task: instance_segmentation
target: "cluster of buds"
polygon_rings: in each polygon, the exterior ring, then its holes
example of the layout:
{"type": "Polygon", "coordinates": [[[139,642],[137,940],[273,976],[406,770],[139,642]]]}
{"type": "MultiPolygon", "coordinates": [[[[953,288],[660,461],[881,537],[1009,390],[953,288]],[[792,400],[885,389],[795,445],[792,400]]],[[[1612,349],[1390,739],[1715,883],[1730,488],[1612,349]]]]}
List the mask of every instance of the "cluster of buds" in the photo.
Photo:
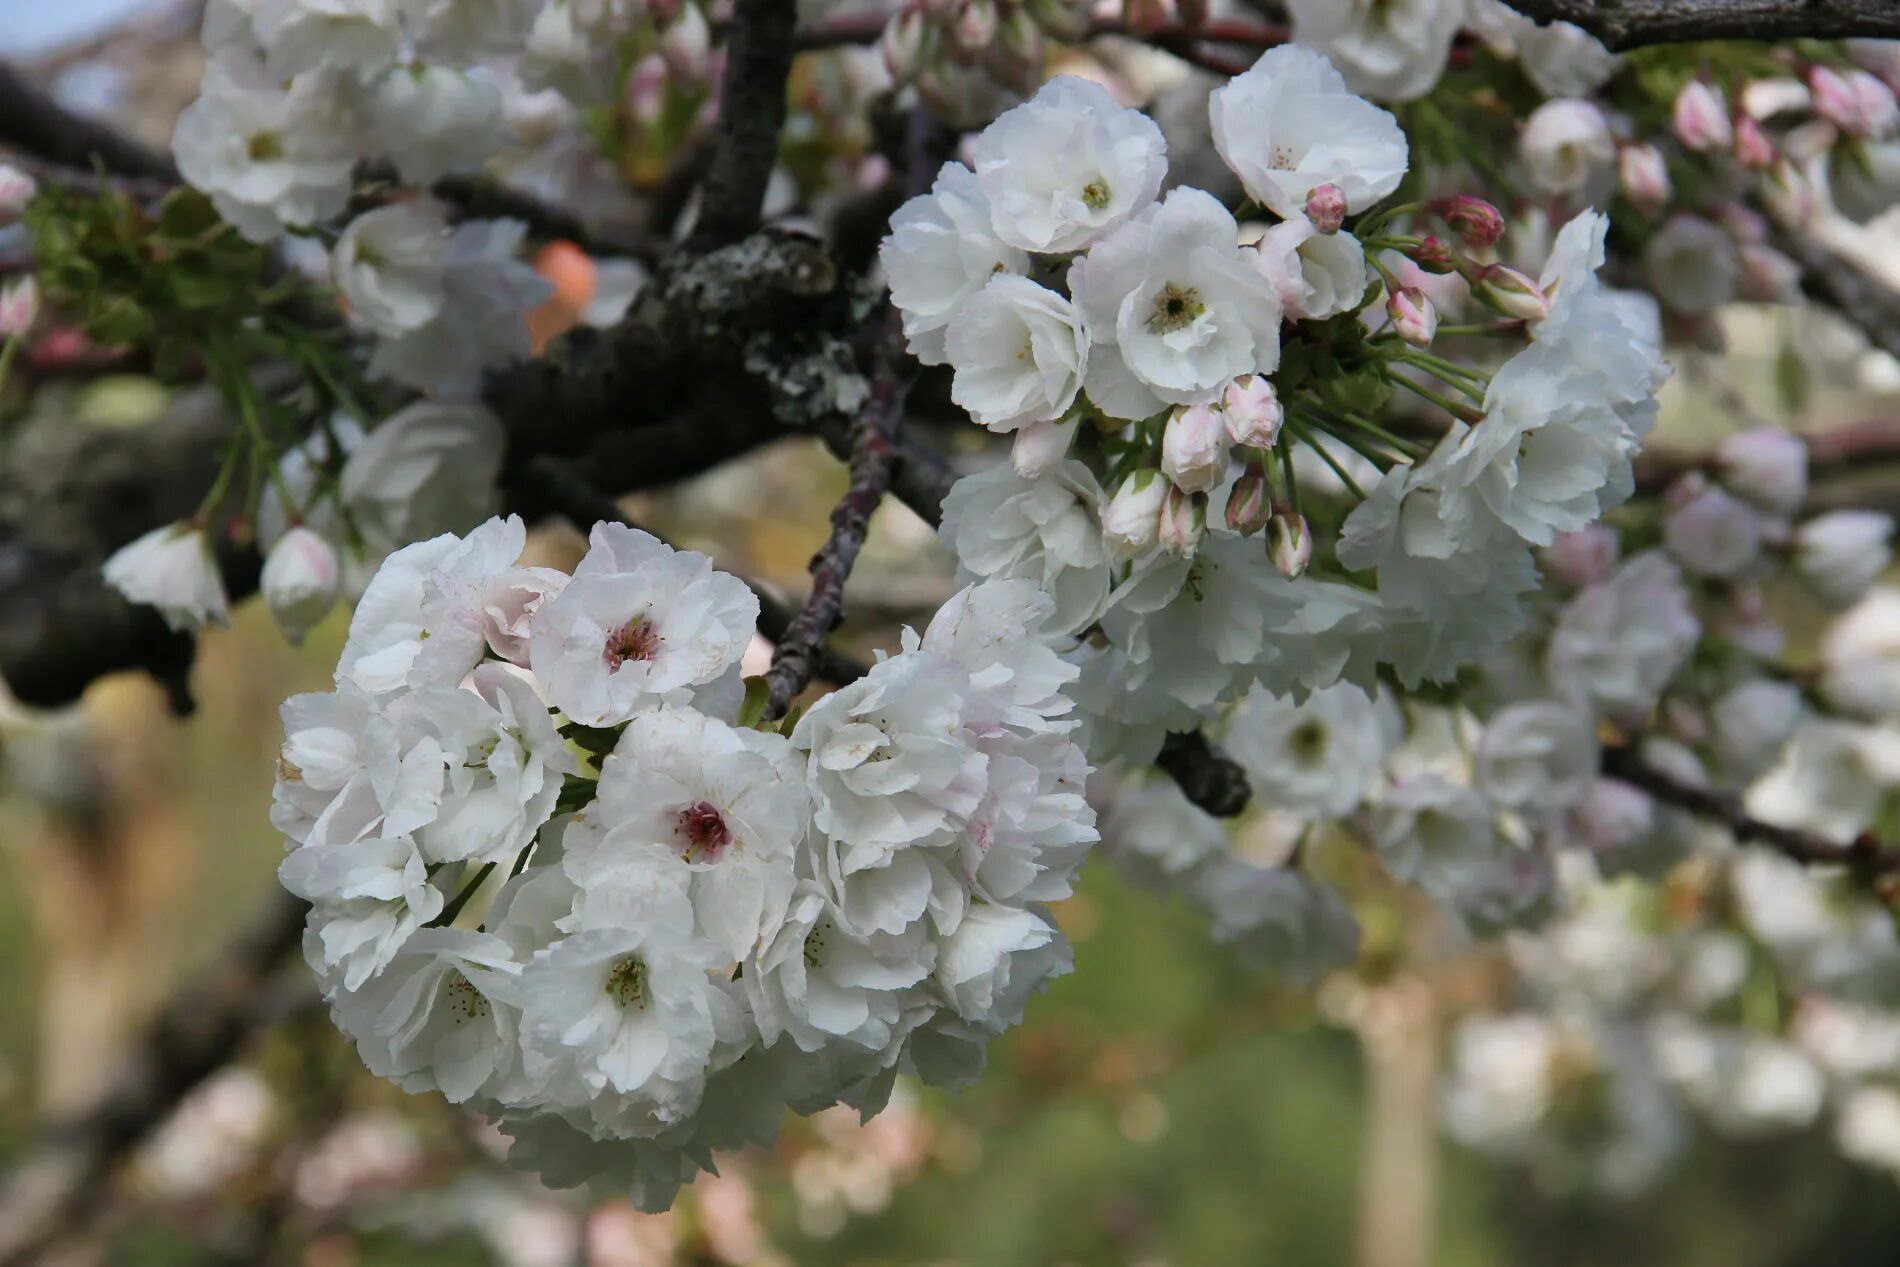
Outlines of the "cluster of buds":
{"type": "Polygon", "coordinates": [[[882,55],[896,83],[914,85],[931,109],[953,122],[975,123],[995,113],[998,87],[1026,95],[1044,79],[1046,41],[1074,41],[1087,33],[1088,7],[1079,0],[909,0],[889,19],[881,39],[882,55]]]}
{"type": "Polygon", "coordinates": [[[1125,557],[1138,557],[1157,544],[1177,554],[1192,555],[1205,531],[1210,497],[1227,481],[1237,454],[1244,466],[1230,489],[1225,510],[1227,527],[1248,536],[1267,528],[1274,512],[1265,454],[1277,445],[1285,414],[1272,383],[1263,375],[1243,375],[1227,385],[1220,402],[1176,407],[1161,429],[1159,469],[1144,466],[1123,480],[1103,513],[1103,532],[1113,548],[1125,557]]]}

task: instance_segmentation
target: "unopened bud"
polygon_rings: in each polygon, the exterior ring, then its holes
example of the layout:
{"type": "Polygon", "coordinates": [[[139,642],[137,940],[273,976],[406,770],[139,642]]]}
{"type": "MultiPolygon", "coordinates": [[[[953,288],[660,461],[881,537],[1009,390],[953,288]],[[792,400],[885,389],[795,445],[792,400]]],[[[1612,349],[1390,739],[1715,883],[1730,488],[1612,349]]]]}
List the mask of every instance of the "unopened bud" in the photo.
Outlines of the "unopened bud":
{"type": "Polygon", "coordinates": [[[4,228],[17,222],[23,215],[26,207],[37,192],[37,183],[30,175],[12,164],[0,163],[0,228],[4,228]]]}
{"type": "Polygon", "coordinates": [[[1166,551],[1185,556],[1193,556],[1205,531],[1207,498],[1203,493],[1188,493],[1176,487],[1170,486],[1163,504],[1159,527],[1159,543],[1166,551]]]}
{"type": "Polygon", "coordinates": [[[1226,475],[1228,439],[1221,414],[1212,404],[1198,404],[1177,408],[1166,424],[1162,440],[1161,471],[1174,485],[1190,493],[1205,493],[1218,486],[1226,475]]]}
{"type": "Polygon", "coordinates": [[[1673,194],[1673,187],[1665,159],[1655,146],[1647,144],[1632,144],[1622,147],[1619,156],[1619,179],[1622,190],[1631,203],[1648,215],[1655,216],[1667,205],[1673,194]]]}
{"type": "Polygon", "coordinates": [[[1775,146],[1757,120],[1742,115],[1735,124],[1734,158],[1739,167],[1749,170],[1761,170],[1772,166],[1776,158],[1775,146]]]}
{"type": "Polygon", "coordinates": [[[703,80],[706,76],[711,46],[711,31],[704,13],[698,4],[686,4],[681,7],[679,14],[665,29],[659,40],[659,50],[669,70],[679,79],[691,81],[703,80]]]}
{"type": "Polygon", "coordinates": [[[976,54],[988,49],[995,38],[999,27],[1000,17],[994,0],[966,0],[959,11],[951,29],[956,46],[968,54],[976,54]]]}
{"type": "Polygon", "coordinates": [[[901,84],[910,82],[917,72],[929,32],[929,26],[921,9],[913,6],[898,13],[886,24],[880,40],[880,50],[887,68],[895,81],[901,84]]]}
{"type": "Polygon", "coordinates": [[[1896,106],[1892,91],[1876,77],[1860,69],[1843,74],[1823,66],[1812,69],[1808,80],[1815,112],[1853,138],[1873,138],[1892,130],[1895,124],[1896,106]]]}
{"type": "Polygon", "coordinates": [[[1429,346],[1434,340],[1438,324],[1436,308],[1422,290],[1414,287],[1405,287],[1394,293],[1388,301],[1387,312],[1393,323],[1395,332],[1406,342],[1422,347],[1429,346]]]}
{"type": "Polygon", "coordinates": [[[1248,465],[1233,486],[1225,507],[1225,520],[1228,529],[1248,537],[1262,530],[1271,518],[1271,506],[1268,493],[1268,481],[1263,467],[1257,462],[1248,465]]]}
{"type": "Polygon", "coordinates": [[[1799,302],[1801,270],[1793,260],[1772,246],[1755,242],[1744,242],[1738,247],[1742,269],[1740,290],[1742,298],[1751,302],[1790,304],[1799,302]]]}
{"type": "Polygon", "coordinates": [[[1476,247],[1488,247],[1496,245],[1504,235],[1506,226],[1501,213],[1495,205],[1475,197],[1461,195],[1437,201],[1432,207],[1467,244],[1476,247]]]}
{"type": "Polygon", "coordinates": [[[260,576],[260,589],[273,618],[291,643],[300,643],[306,632],[327,614],[337,599],[340,574],[337,552],[326,540],[306,527],[291,527],[269,552],[260,576]]]}
{"type": "Polygon", "coordinates": [[[1347,200],[1342,190],[1335,184],[1325,183],[1315,187],[1309,194],[1305,206],[1305,214],[1316,230],[1323,234],[1334,234],[1341,228],[1348,211],[1347,200]]]}
{"type": "Polygon", "coordinates": [[[1310,530],[1304,517],[1285,505],[1275,507],[1267,526],[1267,540],[1270,557],[1277,570],[1288,579],[1296,579],[1305,573],[1311,561],[1312,545],[1310,530]]]}
{"type": "Polygon", "coordinates": [[[37,316],[40,304],[40,291],[35,275],[27,274],[13,279],[0,287],[0,341],[23,334],[31,328],[37,316]]]}
{"type": "Polygon", "coordinates": [[[1032,70],[1039,76],[1045,65],[1045,42],[1042,29],[1024,7],[1017,5],[1009,8],[1001,20],[999,50],[1018,66],[1032,70]]]}
{"type": "Polygon", "coordinates": [[[1704,153],[1728,150],[1733,142],[1733,130],[1725,100],[1720,90],[1702,80],[1695,80],[1686,85],[1678,94],[1674,104],[1672,126],[1677,139],[1688,149],[1704,153]]]}
{"type": "Polygon", "coordinates": [[[1433,235],[1428,235],[1417,244],[1405,250],[1404,254],[1429,275],[1446,275],[1457,271],[1457,260],[1450,248],[1443,240],[1433,235]]]}
{"type": "Polygon", "coordinates": [[[1480,301],[1504,315],[1528,321],[1541,321],[1549,315],[1549,301],[1537,283],[1524,274],[1508,267],[1494,264],[1478,273],[1475,292],[1480,301]]]}
{"type": "Polygon", "coordinates": [[[1882,78],[1863,70],[1855,70],[1848,75],[1848,81],[1855,94],[1858,108],[1857,117],[1863,131],[1856,134],[1871,139],[1883,137],[1900,126],[1900,102],[1896,101],[1894,90],[1882,78]]]}
{"type": "Polygon", "coordinates": [[[1088,31],[1090,23],[1088,0],[1025,0],[1024,9],[1050,37],[1067,42],[1079,41],[1088,31]]]}
{"type": "Polygon", "coordinates": [[[1284,411],[1272,382],[1263,375],[1251,374],[1236,377],[1223,392],[1222,414],[1228,436],[1236,445],[1258,449],[1267,449],[1275,445],[1284,420],[1284,411]]]}
{"type": "Polygon", "coordinates": [[[1141,468],[1122,482],[1103,510],[1102,523],[1104,538],[1112,553],[1124,559],[1140,557],[1157,543],[1163,504],[1170,488],[1168,482],[1154,468],[1141,468]]]}
{"type": "Polygon", "coordinates": [[[1051,470],[1066,457],[1078,427],[1071,421],[1038,421],[1024,426],[1015,433],[1011,454],[1012,466],[1016,473],[1024,479],[1035,479],[1051,470]]]}

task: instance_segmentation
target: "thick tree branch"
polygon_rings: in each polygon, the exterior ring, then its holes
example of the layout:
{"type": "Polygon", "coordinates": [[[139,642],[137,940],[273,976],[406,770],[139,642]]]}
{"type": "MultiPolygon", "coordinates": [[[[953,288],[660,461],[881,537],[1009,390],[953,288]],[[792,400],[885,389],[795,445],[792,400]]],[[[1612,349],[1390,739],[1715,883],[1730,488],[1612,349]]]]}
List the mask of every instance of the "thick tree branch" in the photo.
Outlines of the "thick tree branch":
{"type": "Polygon", "coordinates": [[[901,412],[906,387],[894,366],[895,313],[889,313],[885,334],[874,347],[870,400],[854,424],[855,431],[849,460],[850,486],[832,512],[830,537],[811,562],[812,585],[808,598],[779,641],[768,676],[767,718],[782,718],[795,697],[810,682],[816,669],[816,656],[827,635],[841,622],[844,614],[844,588],[867,535],[869,523],[891,483],[895,454],[892,442],[901,412]]]}
{"type": "MultiPolygon", "coordinates": [[[[1802,267],[1802,289],[1809,298],[1836,311],[1861,330],[1872,345],[1900,359],[1900,292],[1851,260],[1834,252],[1809,233],[1778,233],[1774,244],[1802,267]]],[[[1900,2],[1895,3],[1895,12],[1900,14],[1900,2]]]]}
{"type": "Polygon", "coordinates": [[[787,110],[787,85],[795,48],[796,0],[737,0],[729,33],[720,103],[720,134],[701,190],[702,202],[690,245],[699,251],[737,243],[758,227],[768,180],[777,158],[779,135],[787,110]]]}
{"type": "Polygon", "coordinates": [[[176,181],[176,172],[168,158],[146,146],[111,125],[73,113],[56,102],[16,68],[0,62],[0,144],[13,146],[56,164],[87,171],[96,165],[115,175],[176,181]]]}
{"type": "Polygon", "coordinates": [[[1511,7],[1541,23],[1567,21],[1593,34],[1610,49],[1618,51],[1649,45],[1715,40],[1777,41],[1799,39],[1900,38],[1900,7],[1891,0],[1505,0],[1511,7]]]}
{"type": "Polygon", "coordinates": [[[89,1214],[107,1198],[116,1166],[154,1130],[203,1079],[238,1056],[256,1033],[319,1001],[308,981],[300,978],[289,989],[275,989],[278,971],[300,942],[306,907],[275,887],[265,905],[217,956],[203,974],[169,998],[130,1049],[110,1085],[90,1109],[71,1120],[50,1125],[24,1163],[0,1184],[0,1267],[32,1263],[65,1234],[86,1228],[89,1214]]]}
{"type": "Polygon", "coordinates": [[[1846,845],[1805,831],[1778,826],[1750,816],[1735,796],[1685,782],[1643,760],[1632,744],[1604,749],[1601,765],[1603,775],[1623,781],[1663,802],[1726,826],[1739,842],[1762,845],[1804,865],[1843,866],[1869,881],[1900,874],[1900,846],[1884,844],[1868,833],[1846,845]]]}

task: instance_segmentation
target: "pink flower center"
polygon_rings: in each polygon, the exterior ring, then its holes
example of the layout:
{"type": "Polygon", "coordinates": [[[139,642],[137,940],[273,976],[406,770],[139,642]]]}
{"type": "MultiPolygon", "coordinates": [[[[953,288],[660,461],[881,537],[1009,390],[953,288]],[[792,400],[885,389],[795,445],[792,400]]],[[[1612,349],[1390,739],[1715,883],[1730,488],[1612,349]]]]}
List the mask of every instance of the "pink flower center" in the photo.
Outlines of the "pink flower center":
{"type": "Polygon", "coordinates": [[[608,632],[604,654],[607,664],[612,668],[618,668],[628,661],[650,661],[656,659],[659,653],[661,639],[653,624],[644,616],[637,616],[608,632]]]}
{"type": "Polygon", "coordinates": [[[709,802],[703,801],[676,811],[676,837],[681,842],[683,855],[687,861],[716,860],[731,842],[732,836],[718,809],[709,802]]]}

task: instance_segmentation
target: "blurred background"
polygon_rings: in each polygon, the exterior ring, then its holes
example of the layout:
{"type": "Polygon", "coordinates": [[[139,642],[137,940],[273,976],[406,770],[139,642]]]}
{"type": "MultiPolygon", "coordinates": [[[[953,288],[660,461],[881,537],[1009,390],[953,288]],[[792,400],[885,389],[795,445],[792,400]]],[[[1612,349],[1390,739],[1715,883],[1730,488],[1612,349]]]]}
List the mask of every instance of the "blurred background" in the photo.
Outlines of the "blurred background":
{"type": "MultiPolygon", "coordinates": [[[[549,1191],[500,1164],[501,1138],[435,1097],[409,1097],[369,1075],[332,1029],[300,974],[287,974],[246,1057],[212,1075],[88,1206],[71,1264],[301,1263],[633,1267],[651,1264],[1362,1264],[1366,1267],[1889,1265],[1900,1261],[1900,1188],[1893,1175],[1845,1162],[1821,1128],[1747,1142],[1698,1138],[1686,1161],[1641,1196],[1609,1199],[1546,1169],[1533,1174],[1462,1152],[1439,1136],[1439,1059],[1450,1020],[1499,996],[1507,973],[1495,950],[1421,959],[1369,924],[1366,962],[1315,991],[1286,989],[1210,942],[1199,917],[1095,865],[1058,916],[1077,947],[1077,965],[1002,1042],[981,1085],[955,1099],[902,1085],[892,1109],[864,1127],[842,1109],[790,1124],[775,1151],[734,1157],[663,1216],[549,1191]]],[[[64,716],[0,713],[0,1172],[34,1154],[46,1124],[93,1102],[141,1025],[273,893],[281,846],[267,819],[281,699],[326,685],[346,623],[339,614],[295,650],[254,604],[204,639],[191,683],[198,711],[180,720],[146,679],[108,679],[64,716]]],[[[0,55],[46,78],[70,106],[109,113],[160,145],[199,75],[194,7],[161,0],[0,0],[0,55]]],[[[1806,312],[1737,312],[1724,331],[1751,381],[1699,374],[1691,355],[1670,390],[1662,441],[1691,448],[1759,414],[1824,428],[1900,409],[1900,369],[1806,312]]],[[[817,448],[791,441],[629,508],[639,521],[795,597],[844,473],[817,448]]],[[[852,582],[847,643],[886,646],[951,592],[949,562],[921,521],[887,505],[852,582]]],[[[43,387],[18,431],[136,426],[168,407],[165,388],[129,374],[43,387]]],[[[538,531],[533,549],[556,566],[579,558],[581,536],[558,524],[538,531]]],[[[556,330],[586,303],[584,278],[545,317],[556,330]]]]}

